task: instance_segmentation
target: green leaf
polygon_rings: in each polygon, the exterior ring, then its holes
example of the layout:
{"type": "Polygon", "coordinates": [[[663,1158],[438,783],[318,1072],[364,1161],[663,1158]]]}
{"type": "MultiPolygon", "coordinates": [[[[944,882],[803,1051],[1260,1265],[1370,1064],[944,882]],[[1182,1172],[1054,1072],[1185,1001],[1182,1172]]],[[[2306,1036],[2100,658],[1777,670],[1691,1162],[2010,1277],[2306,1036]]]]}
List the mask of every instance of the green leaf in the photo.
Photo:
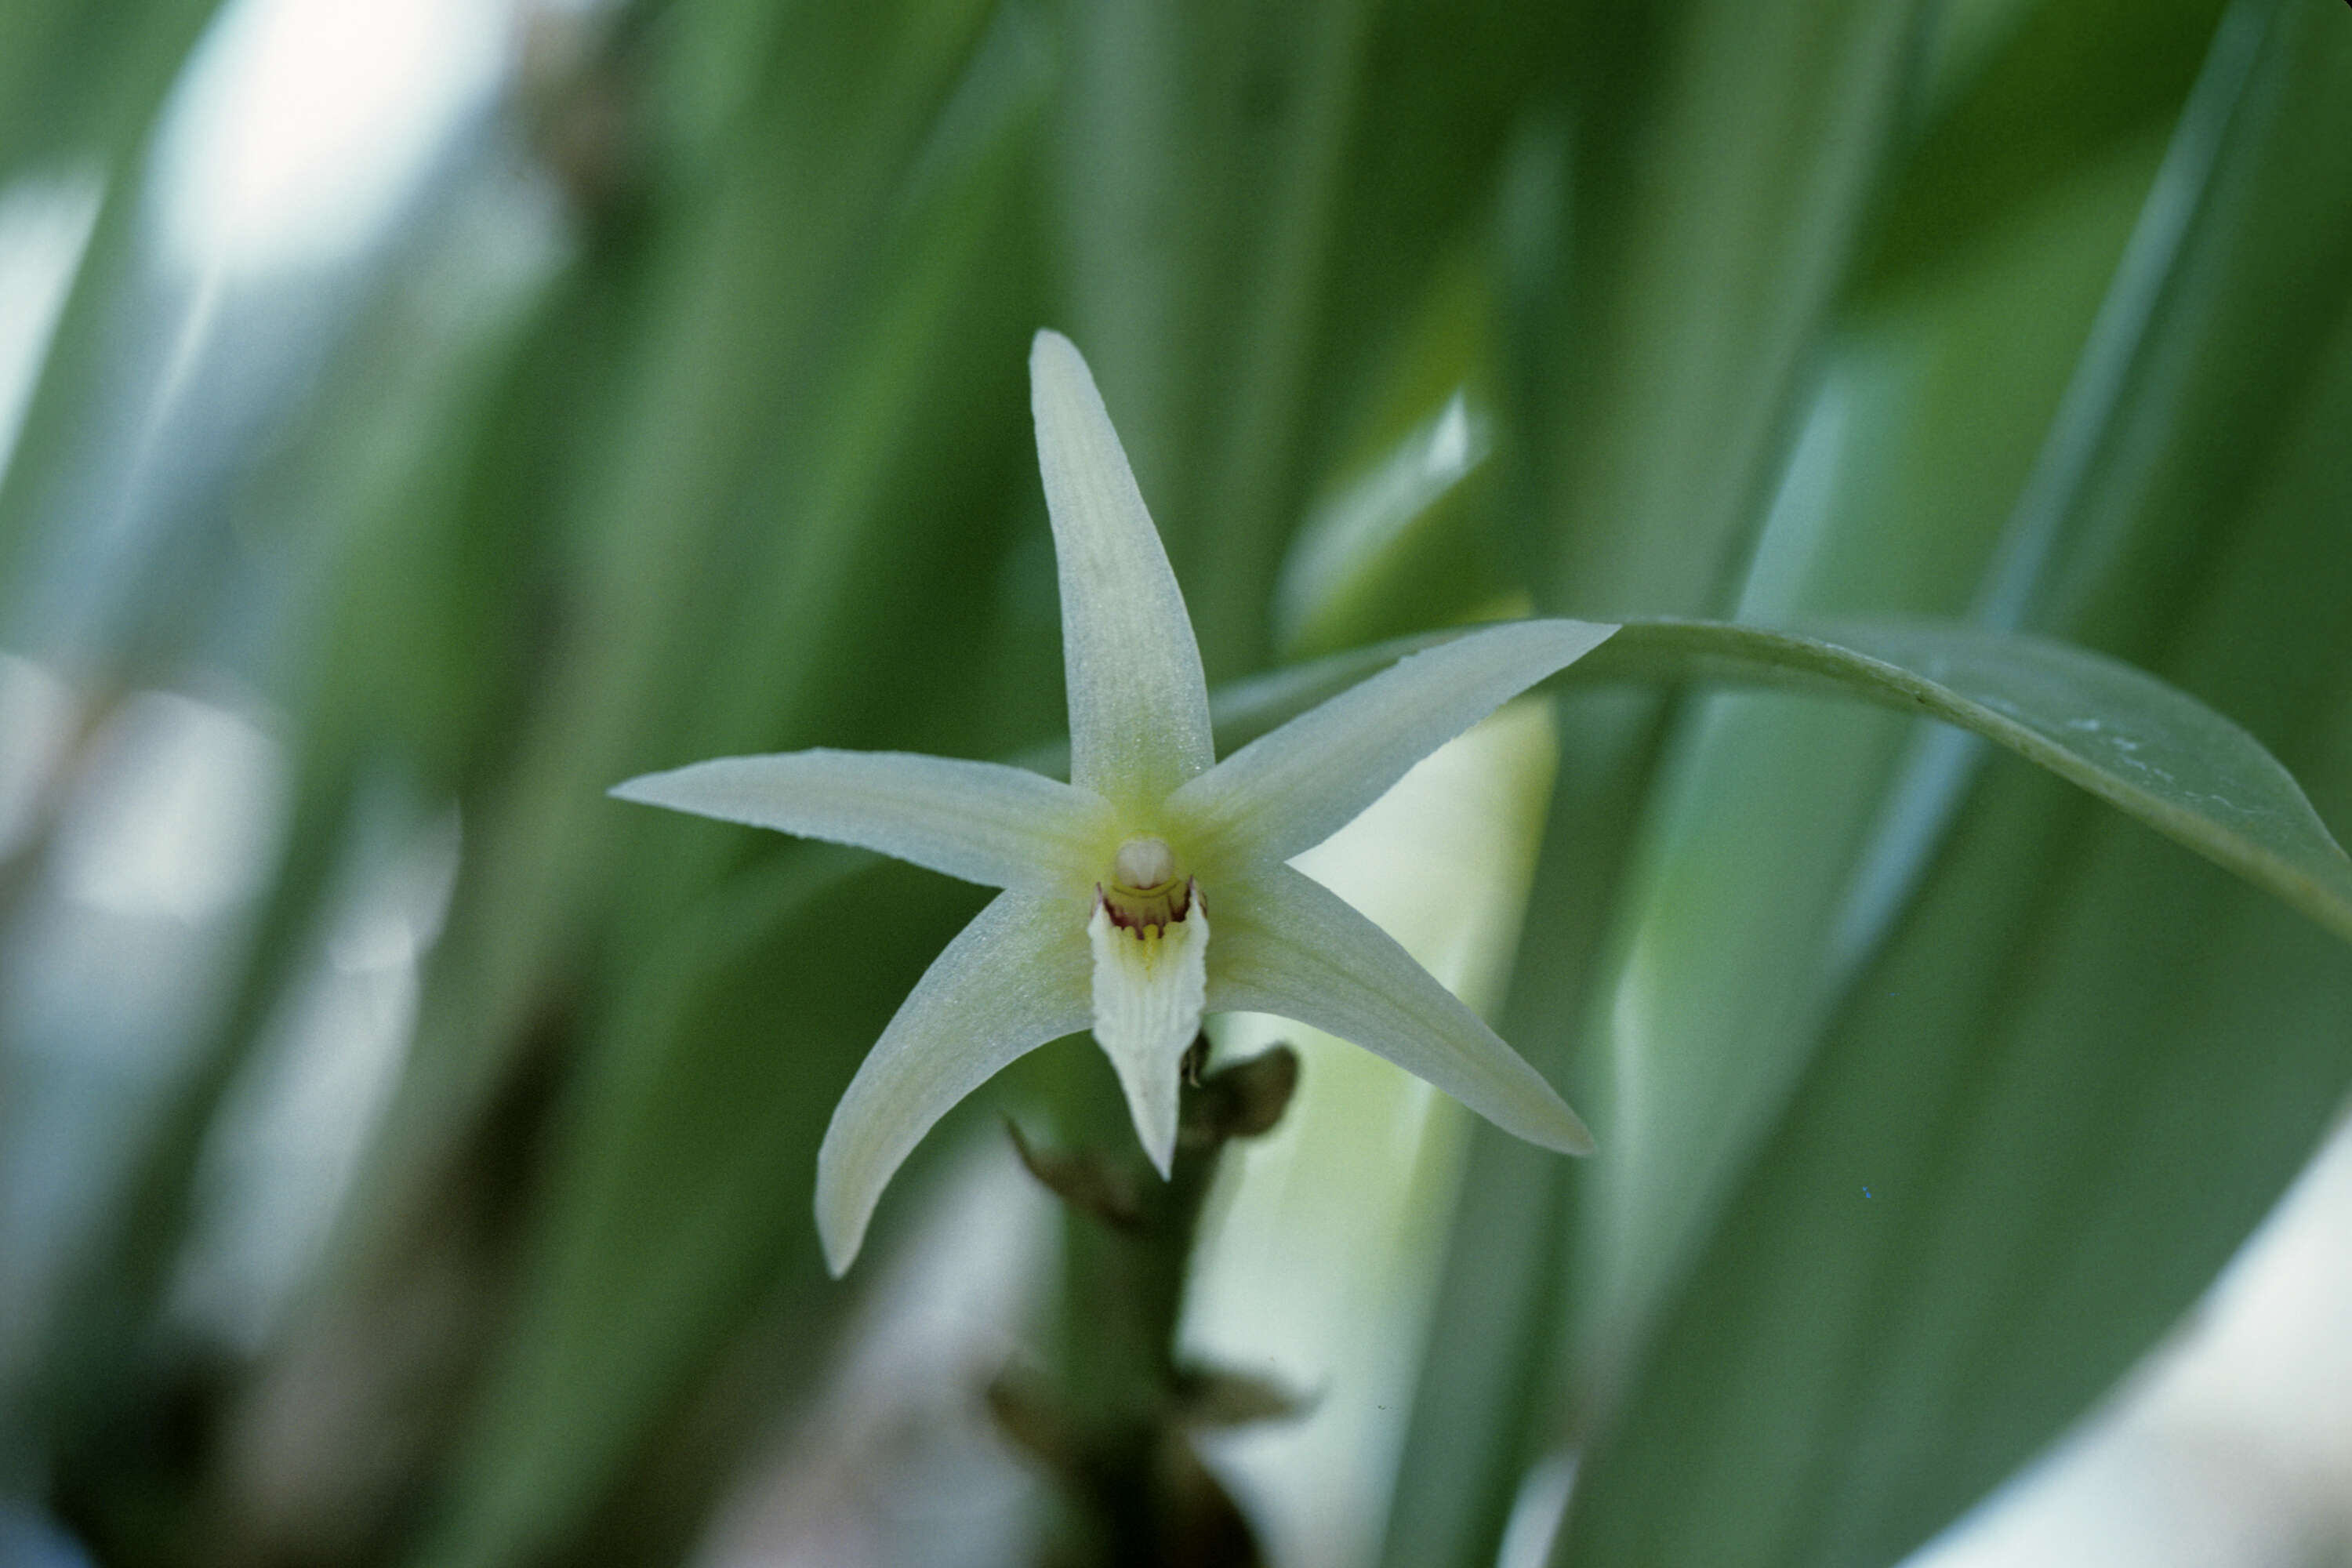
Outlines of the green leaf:
{"type": "Polygon", "coordinates": [[[2252,735],[2186,694],[2115,659],[2042,638],[1927,623],[1843,626],[1812,635],[1692,621],[1632,622],[1587,662],[1602,666],[1571,680],[1641,674],[1676,679],[1721,679],[1832,689],[1937,719],[1979,733],[2081,787],[2252,882],[2352,942],[2352,865],[2291,775],[2252,735]]]}

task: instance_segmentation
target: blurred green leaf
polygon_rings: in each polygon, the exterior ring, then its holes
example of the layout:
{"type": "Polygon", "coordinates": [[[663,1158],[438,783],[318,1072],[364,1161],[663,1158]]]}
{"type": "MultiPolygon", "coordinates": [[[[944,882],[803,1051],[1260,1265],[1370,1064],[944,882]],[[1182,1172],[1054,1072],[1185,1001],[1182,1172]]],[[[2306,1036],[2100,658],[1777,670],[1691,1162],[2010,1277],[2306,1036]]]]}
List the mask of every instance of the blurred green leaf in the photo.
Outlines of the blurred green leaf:
{"type": "Polygon", "coordinates": [[[1510,0],[1391,0],[1374,8],[1364,49],[1364,75],[1336,211],[1306,440],[1318,452],[1359,423],[1392,437],[1468,376],[1475,395],[1490,395],[1496,324],[1492,321],[1493,216],[1509,150],[1531,105],[1547,103],[1564,85],[1578,7],[1518,5],[1510,0]]]}
{"type": "MultiPolygon", "coordinates": [[[[1718,614],[1754,538],[1802,406],[1822,330],[1895,138],[1923,11],[1913,5],[1699,3],[1579,8],[1567,47],[1563,100],[1524,116],[1499,202],[1506,311],[1505,451],[1515,471],[1515,552],[1541,611],[1615,620],[1630,614],[1718,614]]],[[[1402,1470],[1421,1479],[1398,1494],[1383,1553],[1392,1565],[1491,1563],[1520,1476],[1549,1421],[1558,1382],[1551,1344],[1563,1275],[1566,1178],[1555,1163],[1475,1135],[1402,1470]]],[[[1660,743],[1655,700],[1615,696],[1567,709],[1562,765],[1501,1032],[1581,1102],[1603,1094],[1579,1047],[1579,1005],[1598,964],[1660,743]]]]}
{"type": "MultiPolygon", "coordinates": [[[[1916,870],[1922,788],[1942,792],[1981,748],[1963,731],[1907,725],[1895,714],[1769,693],[1717,692],[1686,706],[1643,823],[1626,925],[1583,1012],[1601,1038],[1634,1017],[1654,1050],[1625,1042],[1611,1053],[1612,1069],[1640,1074],[1642,1094],[1612,1106],[1614,1136],[1579,1195],[1583,1229],[1574,1272],[1578,1357],[1610,1365],[1641,1327],[1815,1047],[1822,1009],[1883,931],[1916,870]]],[[[1739,596],[1742,618],[1780,626],[1842,615],[1964,616],[1982,603],[1989,560],[2015,556],[2024,529],[2043,558],[2064,530],[2016,506],[2083,348],[2107,282],[2147,185],[2153,149],[2084,172],[2075,189],[1937,282],[1862,312],[1844,326],[1739,596]]]]}
{"type": "Polygon", "coordinates": [[[1876,216],[1858,288],[1867,294],[1916,281],[1920,274],[1949,268],[2089,165],[2163,128],[2178,113],[2226,5],[2220,0],[2026,0],[1980,58],[1952,68],[1958,83],[1947,100],[1933,104],[1918,145],[1908,153],[1876,216]]]}
{"type": "Polygon", "coordinates": [[[1281,553],[1309,479],[1307,409],[1329,389],[1315,384],[1319,331],[1349,332],[1324,317],[1325,281],[1338,259],[1351,149],[1365,111],[1375,5],[1360,0],[1268,8],[1227,0],[1177,11],[1133,0],[1065,5],[1065,112],[1051,145],[1063,210],[1068,330],[1094,365],[1185,593],[1211,679],[1226,679],[1263,664],[1268,650],[1267,610],[1281,553]]]}
{"type": "MultiPolygon", "coordinates": [[[[495,755],[492,724],[510,705],[522,628],[507,612],[536,563],[518,537],[529,514],[494,476],[534,468],[532,443],[513,440],[522,415],[547,406],[546,312],[532,310],[539,268],[484,268],[463,199],[436,204],[402,247],[425,280],[371,300],[320,376],[315,397],[332,413],[253,464],[234,506],[246,538],[282,551],[284,602],[239,620],[227,647],[209,649],[223,666],[250,660],[250,677],[281,705],[292,785],[289,826],[249,927],[219,976],[221,997],[165,1106],[148,1126],[101,1240],[79,1259],[70,1300],[47,1346],[43,1373],[62,1442],[85,1446],[84,1485],[118,1484],[129,1493],[155,1486],[151,1456],[92,1451],[109,1438],[101,1423],[158,1419],[152,1367],[185,1360],[167,1322],[196,1183],[223,1103],[321,959],[337,879],[349,882],[367,791],[431,812],[495,755]],[[474,270],[457,288],[432,264],[474,270]],[[390,344],[412,345],[385,374],[390,344]]],[[[194,597],[183,578],[156,573],[155,594],[194,597]]]]}
{"type": "Polygon", "coordinates": [[[1544,607],[1571,616],[1705,612],[1726,589],[1775,482],[1818,341],[1887,155],[1922,13],[1916,5],[1691,3],[1635,19],[1596,7],[1593,73],[1631,68],[1625,84],[1592,80],[1558,167],[1527,199],[1551,201],[1549,240],[1513,264],[1542,267],[1523,374],[1543,376],[1519,437],[1538,474],[1536,505],[1522,518],[1544,607]]]}
{"type": "Polygon", "coordinates": [[[574,468],[561,475],[555,625],[510,758],[471,805],[469,870],[452,917],[450,963],[427,994],[416,1052],[374,1162],[380,1197],[432,1179],[443,1150],[498,1085],[537,1016],[569,1011],[604,916],[629,941],[652,933],[719,868],[698,844],[674,868],[649,847],[660,835],[613,817],[602,795],[614,780],[670,760],[670,745],[725,729],[719,751],[752,751],[804,734],[819,647],[865,605],[898,609],[904,573],[927,562],[893,549],[857,490],[887,468],[896,420],[955,354],[936,331],[959,267],[1024,185],[1005,155],[1024,127],[1019,114],[986,116],[942,167],[922,178],[926,148],[975,69],[1018,109],[1034,72],[983,46],[991,12],[969,0],[937,0],[901,10],[824,13],[796,31],[722,159],[651,194],[637,223],[605,237],[623,336],[574,468]],[[772,596],[780,577],[821,602],[826,617],[780,614],[772,596]],[[751,709],[743,695],[781,661],[797,678],[751,709]],[[900,568],[866,577],[853,598],[837,574],[874,558],[900,568]],[[712,694],[716,706],[675,703],[679,689],[712,694]]]}
{"type": "Polygon", "coordinates": [[[558,1149],[542,1235],[526,1276],[525,1291],[425,1562],[493,1564],[586,1548],[579,1537],[602,1495],[661,1420],[674,1415],[772,1289],[798,1321],[796,1377],[815,1376],[834,1319],[855,1293],[826,1279],[811,1217],[815,1144],[857,1063],[937,950],[979,909],[980,894],[867,856],[799,847],[710,897],[641,962],[593,1050],[558,1149]]]}
{"type": "Polygon", "coordinates": [[[72,0],[15,0],[0,15],[0,180],[22,172],[28,163],[93,154],[110,164],[138,148],[165,92],[217,6],[217,0],[136,0],[97,5],[72,0]]]}
{"type": "MultiPolygon", "coordinates": [[[[162,109],[219,6],[218,0],[127,0],[104,5],[72,0],[23,0],[0,8],[0,186],[19,176],[47,174],[91,179],[100,193],[99,213],[31,393],[13,453],[0,466],[0,582],[16,591],[35,548],[79,517],[66,482],[72,464],[90,461],[109,374],[120,365],[130,300],[148,281],[141,265],[148,158],[162,109]]],[[[101,662],[110,649],[66,649],[79,662],[101,662]]],[[[19,621],[37,621],[20,602],[10,608],[19,621]]]]}
{"type": "MultiPolygon", "coordinates": [[[[1786,1110],[1739,1180],[1687,1286],[1635,1363],[1592,1370],[1622,1419],[1590,1456],[1567,1550],[1579,1563],[1872,1563],[1890,1561],[1946,1521],[2075,1415],[2182,1310],[2291,1175],[2346,1086],[2344,959],[2320,933],[1998,766],[1967,806],[1892,946],[1853,982],[1786,1110]]],[[[2352,398],[2352,353],[2340,293],[2352,240],[2340,211],[2313,220],[2309,164],[2347,157],[2341,20],[2284,7],[2247,16],[2261,47],[2241,102],[2227,114],[2217,174],[2131,370],[2092,437],[2101,451],[2034,599],[2113,643],[2152,648],[2175,683],[2242,717],[2290,757],[2323,806],[2346,811],[2346,560],[2329,523],[2352,499],[2340,429],[2352,398]]]]}
{"type": "MultiPolygon", "coordinates": [[[[1422,627],[1466,619],[1507,596],[1506,581],[1492,544],[1491,418],[1484,403],[1474,402],[1463,379],[1476,368],[1460,362],[1464,334],[1437,328],[1455,352],[1413,354],[1400,377],[1419,381],[1438,362],[1453,359],[1454,379],[1426,390],[1434,394],[1400,430],[1385,431],[1365,458],[1342,469],[1339,480],[1308,509],[1277,581],[1273,607],[1275,636],[1291,657],[1328,653],[1422,627]]],[[[1463,280],[1449,293],[1466,293],[1463,280]]]]}

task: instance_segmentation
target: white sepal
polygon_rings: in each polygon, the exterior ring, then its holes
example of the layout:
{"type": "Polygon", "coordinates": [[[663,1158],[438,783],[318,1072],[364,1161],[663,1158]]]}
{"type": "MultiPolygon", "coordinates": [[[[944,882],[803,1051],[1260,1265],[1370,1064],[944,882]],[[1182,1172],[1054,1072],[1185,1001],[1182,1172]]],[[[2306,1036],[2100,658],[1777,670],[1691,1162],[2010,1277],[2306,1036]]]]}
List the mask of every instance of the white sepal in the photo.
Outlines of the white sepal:
{"type": "Polygon", "coordinates": [[[617,798],[874,849],[914,864],[981,884],[1038,892],[1082,893],[1110,820],[1108,805],[1096,795],[1022,768],[921,754],[817,749],[789,753],[725,757],[631,779],[608,792],[617,798]]]}
{"type": "Polygon", "coordinates": [[[1204,1009],[1209,923],[1196,887],[1182,918],[1138,928],[1119,925],[1100,896],[1087,928],[1092,950],[1093,1031],[1120,1081],[1139,1138],[1162,1177],[1170,1173],[1177,1134],[1179,1077],[1182,1056],[1198,1036],[1204,1009]]]}
{"type": "Polygon", "coordinates": [[[1218,889],[1223,927],[1212,978],[1210,1005],[1216,1012],[1250,1011],[1277,1015],[1338,1037],[1393,1062],[1516,1136],[1570,1154],[1590,1154],[1593,1140],[1581,1121],[1538,1073],[1389,936],[1333,893],[1296,869],[1276,865],[1218,889]]]}
{"type": "Polygon", "coordinates": [[[1246,745],[1174,793],[1163,813],[1198,866],[1286,860],[1323,841],[1384,794],[1416,763],[1517,694],[1595,648],[1617,629],[1613,625],[1547,618],[1496,625],[1412,655],[1246,745]]]}
{"type": "Polygon", "coordinates": [[[1089,1017],[1086,951],[1075,941],[1079,903],[1008,891],[995,899],[941,952],[895,1015],[834,1111],[819,1155],[814,1212],[828,1266],[838,1278],[856,1258],[880,1193],[916,1144],[948,1110],[1012,1061],[1041,1044],[1087,1028],[1089,1017]]]}
{"type": "Polygon", "coordinates": [[[1173,573],[1086,362],[1066,338],[1047,330],[1035,334],[1031,357],[1033,414],[1058,569],[1072,749],[1071,781],[1131,808],[1155,805],[1169,791],[1205,770],[1213,759],[1206,690],[1198,647],[1173,573]]]}

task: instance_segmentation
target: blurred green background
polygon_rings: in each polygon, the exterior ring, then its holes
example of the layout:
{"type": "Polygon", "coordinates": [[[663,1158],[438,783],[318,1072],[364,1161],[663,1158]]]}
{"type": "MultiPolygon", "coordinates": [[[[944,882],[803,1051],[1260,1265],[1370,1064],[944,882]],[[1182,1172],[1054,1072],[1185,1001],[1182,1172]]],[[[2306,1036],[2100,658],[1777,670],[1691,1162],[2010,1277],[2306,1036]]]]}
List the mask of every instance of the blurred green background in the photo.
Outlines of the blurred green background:
{"type": "MultiPolygon", "coordinates": [[[[2341,835],[2352,822],[2352,10],[2329,0],[0,0],[0,1563],[39,1564],[1000,1563],[1062,1551],[1051,1489],[988,1431],[978,1391],[1009,1360],[1054,1357],[1059,1221],[1012,1164],[995,1121],[1113,1092],[1085,1041],[1038,1052],[927,1141],[847,1282],[826,1280],[809,1214],[816,1139],[864,1049],[978,895],[871,857],[616,805],[610,784],[705,756],[819,745],[1046,755],[1062,729],[1057,605],[1023,370],[1037,326],[1066,330],[1092,361],[1192,607],[1212,683],[1491,615],[1937,617],[2069,640],[2155,672],[2254,733],[2341,835]]],[[[2015,758],[1902,714],[1822,698],[1621,681],[1507,713],[1332,850],[1328,878],[1398,931],[1588,1114],[1603,1153],[1576,1165],[1475,1124],[1353,1054],[1311,1047],[1297,1124],[1224,1173],[1185,1331],[1317,1394],[1301,1418],[1202,1443],[1276,1563],[1737,1568],[1902,1562],[2071,1431],[2068,1447],[1920,1562],[2340,1565],[2352,1559],[2352,1187],[2330,1153],[2264,1246],[2290,1261],[2207,1290],[2323,1144],[2352,1080],[2352,952],[2311,921],[2015,758]]]]}

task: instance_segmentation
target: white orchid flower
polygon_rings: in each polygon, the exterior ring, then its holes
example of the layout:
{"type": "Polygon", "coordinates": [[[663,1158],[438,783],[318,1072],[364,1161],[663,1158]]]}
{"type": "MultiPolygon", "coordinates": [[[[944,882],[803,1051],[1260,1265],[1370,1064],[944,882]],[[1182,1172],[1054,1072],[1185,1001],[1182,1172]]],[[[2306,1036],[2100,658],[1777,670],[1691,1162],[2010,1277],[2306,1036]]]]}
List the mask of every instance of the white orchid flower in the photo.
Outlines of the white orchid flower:
{"type": "Polygon", "coordinates": [[[1059,568],[1071,743],[1069,784],[1012,766],[916,754],[826,750],[718,759],[634,779],[612,792],[621,798],[869,848],[1003,891],[942,952],[898,1009],[836,1108],[819,1154],[815,1214],[828,1264],[837,1277],[854,1259],[884,1186],[920,1139],[948,1110],[1015,1058],[1053,1039],[1090,1028],[1116,1071],[1143,1148],[1164,1176],[1176,1146],[1180,1063],[1208,1012],[1268,1012],[1349,1040],[1402,1067],[1517,1136],[1573,1154],[1591,1151],[1588,1129],[1540,1075],[1372,922],[1286,863],[1349,822],[1426,755],[1518,693],[1597,647],[1615,627],[1559,619],[1500,624],[1412,656],[1216,763],[1200,655],[1176,582],[1088,368],[1066,338],[1041,331],[1032,345],[1033,412],[1059,568]]]}

